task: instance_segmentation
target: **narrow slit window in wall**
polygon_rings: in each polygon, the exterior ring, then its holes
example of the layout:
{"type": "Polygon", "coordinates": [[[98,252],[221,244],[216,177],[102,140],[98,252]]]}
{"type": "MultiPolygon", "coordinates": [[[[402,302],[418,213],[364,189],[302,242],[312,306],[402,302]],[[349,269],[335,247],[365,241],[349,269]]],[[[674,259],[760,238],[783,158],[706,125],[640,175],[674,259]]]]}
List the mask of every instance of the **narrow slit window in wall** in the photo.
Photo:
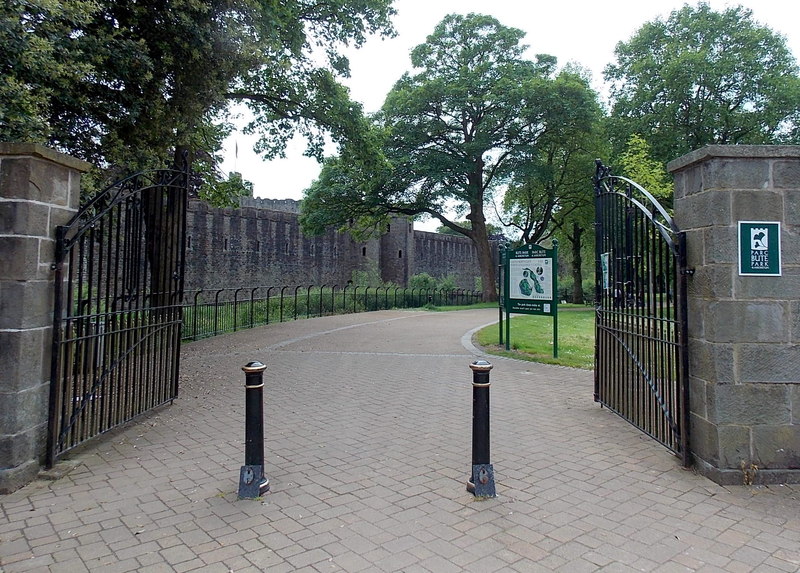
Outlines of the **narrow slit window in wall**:
{"type": "Polygon", "coordinates": [[[289,241],[287,241],[285,242],[284,253],[287,255],[289,255],[290,251],[290,245],[289,241]]]}
{"type": "Polygon", "coordinates": [[[224,238],[223,241],[223,250],[226,251],[228,250],[228,238],[224,238]]]}
{"type": "Polygon", "coordinates": [[[186,244],[187,250],[191,250],[192,248],[192,239],[191,235],[188,235],[186,239],[186,244]]]}
{"type": "Polygon", "coordinates": [[[403,251],[401,250],[399,250],[398,253],[398,258],[401,259],[402,259],[403,255],[403,251]]]}
{"type": "Polygon", "coordinates": [[[366,256],[366,251],[367,251],[366,247],[362,247],[362,256],[366,256]]]}

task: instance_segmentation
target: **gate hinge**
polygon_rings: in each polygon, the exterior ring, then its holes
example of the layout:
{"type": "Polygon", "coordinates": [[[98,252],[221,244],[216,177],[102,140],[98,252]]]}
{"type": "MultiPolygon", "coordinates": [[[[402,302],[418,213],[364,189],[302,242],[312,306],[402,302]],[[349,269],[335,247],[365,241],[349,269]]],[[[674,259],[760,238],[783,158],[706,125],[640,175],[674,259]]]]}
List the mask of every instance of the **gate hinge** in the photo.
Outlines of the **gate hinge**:
{"type": "Polygon", "coordinates": [[[680,274],[684,275],[693,276],[695,273],[695,268],[686,268],[680,270],[680,274]]]}

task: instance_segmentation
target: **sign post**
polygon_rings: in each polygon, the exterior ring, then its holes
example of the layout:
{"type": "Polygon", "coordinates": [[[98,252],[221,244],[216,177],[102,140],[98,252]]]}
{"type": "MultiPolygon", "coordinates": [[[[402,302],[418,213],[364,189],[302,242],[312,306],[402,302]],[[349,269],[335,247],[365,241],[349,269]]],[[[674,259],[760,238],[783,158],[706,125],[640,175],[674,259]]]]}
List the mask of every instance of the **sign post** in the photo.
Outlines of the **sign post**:
{"type": "Polygon", "coordinates": [[[553,317],[553,357],[558,358],[558,339],[557,316],[558,289],[557,278],[558,257],[557,253],[558,243],[555,239],[551,250],[539,245],[528,245],[515,249],[506,249],[502,258],[504,266],[503,299],[506,312],[506,325],[505,348],[510,349],[510,313],[546,315],[553,317]]]}

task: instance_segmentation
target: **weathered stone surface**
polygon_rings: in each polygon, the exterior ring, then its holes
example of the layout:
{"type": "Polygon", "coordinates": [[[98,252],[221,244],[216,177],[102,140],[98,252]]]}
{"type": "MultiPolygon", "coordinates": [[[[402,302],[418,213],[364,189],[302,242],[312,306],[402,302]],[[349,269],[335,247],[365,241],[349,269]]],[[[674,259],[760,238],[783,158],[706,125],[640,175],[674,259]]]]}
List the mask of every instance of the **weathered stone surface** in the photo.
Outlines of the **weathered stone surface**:
{"type": "Polygon", "coordinates": [[[734,222],[743,221],[751,221],[774,220],[776,216],[782,212],[783,206],[783,198],[782,193],[776,191],[766,190],[743,190],[741,191],[731,191],[732,207],[732,216],[734,222]]]}
{"type": "Polygon", "coordinates": [[[736,298],[744,300],[753,300],[760,299],[765,300],[788,301],[793,299],[793,293],[800,293],[800,267],[790,267],[784,266],[782,276],[777,277],[771,276],[741,276],[737,274],[734,280],[734,290],[736,298]]]}
{"type": "Polygon", "coordinates": [[[690,368],[691,375],[689,378],[689,401],[690,411],[699,417],[707,420],[708,416],[707,410],[708,400],[706,394],[706,388],[712,383],[707,380],[700,377],[690,368]]]}
{"type": "MultiPolygon", "coordinates": [[[[689,370],[693,377],[701,378],[711,384],[732,384],[735,380],[735,366],[733,348],[733,344],[723,344],[712,343],[704,340],[692,343],[692,351],[689,355],[689,370]]],[[[701,395],[705,398],[705,392],[701,395]]]]}
{"type": "MultiPolygon", "coordinates": [[[[780,160],[775,160],[772,166],[773,184],[774,188],[784,190],[789,190],[795,195],[800,185],[800,161],[780,160]]],[[[797,213],[796,209],[794,212],[797,213]]]]}
{"type": "Polygon", "coordinates": [[[719,425],[717,429],[719,444],[719,468],[736,469],[741,467],[742,462],[749,462],[752,455],[750,449],[750,428],[743,425],[719,425]]]}
{"type": "Polygon", "coordinates": [[[794,344],[742,344],[737,347],[736,352],[739,376],[737,380],[741,383],[800,383],[800,345],[794,344]]]}
{"type": "Polygon", "coordinates": [[[757,301],[728,301],[710,302],[705,316],[706,322],[705,332],[706,338],[709,342],[722,343],[783,342],[788,339],[789,327],[788,305],[781,302],[757,301]]]}
{"type": "Polygon", "coordinates": [[[760,468],[769,469],[779,468],[784,469],[800,469],[800,425],[783,425],[781,426],[754,426],[753,431],[753,445],[754,457],[760,468]]]}
{"type": "Polygon", "coordinates": [[[38,237],[18,236],[0,237],[0,266],[3,270],[3,279],[20,281],[39,276],[39,250],[41,241],[38,237]]]}
{"type": "Polygon", "coordinates": [[[717,467],[719,464],[719,441],[716,425],[692,412],[690,415],[690,433],[692,454],[704,460],[711,465],[717,467]]]}
{"type": "Polygon", "coordinates": [[[0,280],[0,329],[17,329],[40,328],[52,324],[53,316],[53,286],[51,281],[16,281],[0,280]]]}
{"type": "Polygon", "coordinates": [[[735,228],[728,226],[717,226],[704,229],[704,265],[710,265],[719,264],[728,265],[736,263],[738,250],[738,234],[735,228]]]}
{"type": "Polygon", "coordinates": [[[0,331],[0,373],[0,391],[7,392],[24,391],[37,386],[44,380],[49,380],[49,370],[50,342],[49,329],[45,328],[15,331],[0,331]]]}
{"type": "Polygon", "coordinates": [[[723,189],[727,192],[731,190],[751,190],[768,189],[770,185],[770,179],[771,165],[768,159],[743,157],[734,159],[720,158],[714,158],[703,165],[703,178],[704,188],[708,190],[716,190],[723,189]]]}
{"type": "Polygon", "coordinates": [[[733,265],[725,265],[718,264],[714,265],[704,265],[696,267],[694,275],[690,277],[687,283],[687,290],[690,298],[695,298],[702,299],[709,302],[714,300],[730,298],[732,290],[733,278],[735,271],[733,265]]]}
{"type": "Polygon", "coordinates": [[[716,225],[729,225],[731,221],[731,197],[729,192],[718,190],[712,190],[694,194],[687,197],[675,206],[675,219],[681,229],[691,229],[706,228],[716,225]]]}
{"type": "Polygon", "coordinates": [[[48,205],[26,201],[1,201],[0,206],[0,235],[19,235],[42,236],[50,226],[49,215],[49,209],[48,205]]]}
{"type": "Polygon", "coordinates": [[[768,424],[773,425],[789,424],[791,419],[791,408],[788,389],[785,385],[761,384],[731,384],[727,385],[718,385],[709,390],[708,394],[714,405],[709,407],[709,420],[719,425],[736,425],[747,426],[768,424]]]}
{"type": "Polygon", "coordinates": [[[40,385],[23,391],[11,393],[5,392],[0,392],[0,435],[16,434],[41,425],[47,418],[49,384],[40,384],[40,385]]]}

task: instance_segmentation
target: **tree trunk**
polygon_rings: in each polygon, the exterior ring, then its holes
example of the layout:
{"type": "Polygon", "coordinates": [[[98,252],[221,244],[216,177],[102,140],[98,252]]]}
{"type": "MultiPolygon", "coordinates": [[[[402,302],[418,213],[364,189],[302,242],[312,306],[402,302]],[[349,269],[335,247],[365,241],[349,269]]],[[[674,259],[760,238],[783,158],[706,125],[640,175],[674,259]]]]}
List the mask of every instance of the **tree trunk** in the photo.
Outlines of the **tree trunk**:
{"type": "Polygon", "coordinates": [[[485,222],[482,218],[476,217],[472,222],[472,230],[470,237],[475,245],[481,279],[482,283],[483,297],[483,302],[492,302],[498,299],[496,282],[495,263],[492,257],[491,246],[489,242],[485,222]]]}
{"type": "Polygon", "coordinates": [[[569,237],[572,249],[572,258],[573,294],[572,299],[575,304],[583,304],[585,301],[582,286],[582,257],[581,253],[582,247],[582,237],[585,230],[576,223],[573,224],[572,232],[569,237]]]}

